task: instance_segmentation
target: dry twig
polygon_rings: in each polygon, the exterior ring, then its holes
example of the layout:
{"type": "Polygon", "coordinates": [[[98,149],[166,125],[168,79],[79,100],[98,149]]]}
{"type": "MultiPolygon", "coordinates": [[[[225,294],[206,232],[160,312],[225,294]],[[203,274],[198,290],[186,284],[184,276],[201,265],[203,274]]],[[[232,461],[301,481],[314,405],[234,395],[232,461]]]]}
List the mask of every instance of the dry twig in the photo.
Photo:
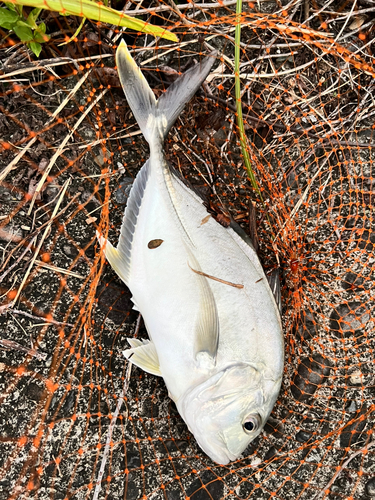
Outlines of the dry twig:
{"type": "Polygon", "coordinates": [[[64,197],[65,193],[71,179],[68,179],[64,184],[61,191],[60,197],[58,201],[52,214],[51,220],[48,223],[46,228],[43,233],[38,245],[23,279],[17,291],[16,296],[12,302],[12,304],[15,304],[27,280],[31,270],[37,257],[45,239],[49,233],[50,227],[55,216],[56,215],[64,197]]]}
{"type": "MultiPolygon", "coordinates": [[[[97,500],[99,496],[101,489],[101,485],[103,477],[105,470],[107,459],[109,455],[110,448],[110,444],[112,440],[112,436],[115,425],[121,408],[128,389],[130,377],[131,376],[132,362],[128,361],[123,388],[118,399],[115,411],[112,417],[107,436],[105,448],[104,449],[99,471],[96,482],[95,490],[94,491],[93,500],[97,500]]],[[[134,336],[138,334],[140,326],[141,318],[141,314],[139,314],[137,320],[134,336]]]]}
{"type": "MultiPolygon", "coordinates": [[[[49,126],[59,114],[66,105],[73,97],[84,82],[88,77],[91,71],[86,72],[83,76],[69,93],[63,101],[53,113],[50,119],[46,122],[45,127],[49,126]]],[[[0,182],[4,180],[10,172],[14,169],[18,162],[31,147],[37,139],[37,135],[35,135],[21,150],[11,162],[7,166],[0,174],[0,182]]]]}

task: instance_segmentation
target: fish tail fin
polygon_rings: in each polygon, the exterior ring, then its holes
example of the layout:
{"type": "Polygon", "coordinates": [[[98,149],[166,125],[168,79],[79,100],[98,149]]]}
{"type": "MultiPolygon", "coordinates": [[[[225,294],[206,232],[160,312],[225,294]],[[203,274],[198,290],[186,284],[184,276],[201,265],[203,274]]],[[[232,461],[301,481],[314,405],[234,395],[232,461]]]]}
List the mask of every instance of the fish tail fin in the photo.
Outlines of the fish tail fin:
{"type": "Polygon", "coordinates": [[[128,50],[126,43],[122,40],[116,52],[116,63],[121,83],[128,102],[144,136],[150,145],[157,137],[163,141],[185,105],[193,96],[208,75],[215,60],[216,51],[214,52],[179,77],[174,83],[170,85],[166,92],[157,100],[148,83],[128,50]]]}

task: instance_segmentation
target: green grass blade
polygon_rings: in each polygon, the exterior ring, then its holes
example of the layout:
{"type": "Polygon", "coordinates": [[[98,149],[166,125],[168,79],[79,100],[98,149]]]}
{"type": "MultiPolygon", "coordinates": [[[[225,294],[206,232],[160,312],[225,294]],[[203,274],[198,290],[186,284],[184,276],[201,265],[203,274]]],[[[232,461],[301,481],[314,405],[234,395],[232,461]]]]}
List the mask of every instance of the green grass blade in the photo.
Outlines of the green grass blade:
{"type": "Polygon", "coordinates": [[[242,112],[241,95],[240,66],[240,50],[241,26],[242,0],[237,0],[236,7],[236,15],[235,42],[235,59],[234,63],[235,73],[235,86],[237,127],[238,126],[241,149],[247,171],[251,184],[258,194],[261,200],[263,201],[262,196],[253,171],[247,146],[247,140],[245,132],[242,112]]]}
{"type": "Polygon", "coordinates": [[[83,17],[81,22],[79,26],[73,35],[70,37],[68,41],[63,42],[58,46],[62,46],[72,42],[79,34],[87,18],[83,17]]]}
{"type": "Polygon", "coordinates": [[[74,15],[111,24],[129,28],[138,31],[167,39],[173,41],[178,41],[177,35],[161,27],[149,24],[144,21],[128,16],[123,13],[90,0],[8,0],[8,2],[17,5],[24,5],[59,12],[65,15],[74,15]]]}

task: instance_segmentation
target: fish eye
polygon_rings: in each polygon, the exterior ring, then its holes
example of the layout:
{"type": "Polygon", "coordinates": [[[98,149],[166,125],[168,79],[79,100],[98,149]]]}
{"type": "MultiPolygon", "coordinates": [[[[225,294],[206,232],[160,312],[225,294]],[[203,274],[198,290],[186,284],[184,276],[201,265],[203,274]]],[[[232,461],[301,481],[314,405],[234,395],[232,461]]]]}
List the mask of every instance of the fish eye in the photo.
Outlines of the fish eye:
{"type": "Polygon", "coordinates": [[[261,422],[260,416],[257,414],[255,415],[249,415],[245,420],[242,425],[243,429],[246,433],[252,433],[258,430],[260,426],[261,422]]]}

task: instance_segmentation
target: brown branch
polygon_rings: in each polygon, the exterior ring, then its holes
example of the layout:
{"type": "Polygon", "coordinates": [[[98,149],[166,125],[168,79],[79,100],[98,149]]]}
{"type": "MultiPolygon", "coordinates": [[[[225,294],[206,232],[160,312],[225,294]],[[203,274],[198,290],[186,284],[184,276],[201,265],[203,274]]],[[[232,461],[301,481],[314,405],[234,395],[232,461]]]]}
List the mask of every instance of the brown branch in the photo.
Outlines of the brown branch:
{"type": "Polygon", "coordinates": [[[201,271],[196,270],[191,267],[189,263],[188,262],[189,267],[193,272],[197,274],[213,280],[239,289],[245,288],[243,284],[235,284],[231,282],[223,280],[219,278],[217,278],[211,275],[209,275],[201,271]]]}

